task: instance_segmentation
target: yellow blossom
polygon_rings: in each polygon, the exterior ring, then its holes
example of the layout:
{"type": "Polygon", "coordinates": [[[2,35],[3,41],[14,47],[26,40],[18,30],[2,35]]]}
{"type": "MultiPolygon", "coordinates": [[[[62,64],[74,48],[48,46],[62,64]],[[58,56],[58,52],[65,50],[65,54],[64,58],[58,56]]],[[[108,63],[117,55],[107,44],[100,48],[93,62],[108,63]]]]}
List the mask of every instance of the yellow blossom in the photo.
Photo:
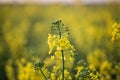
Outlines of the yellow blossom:
{"type": "Polygon", "coordinates": [[[55,57],[53,56],[51,56],[51,60],[54,60],[55,57]]]}
{"type": "Polygon", "coordinates": [[[56,77],[54,73],[51,73],[51,79],[54,80],[56,79],[56,77]]]}
{"type": "Polygon", "coordinates": [[[70,43],[68,39],[66,38],[61,38],[59,41],[59,45],[62,50],[68,49],[70,47],[70,43]]]}

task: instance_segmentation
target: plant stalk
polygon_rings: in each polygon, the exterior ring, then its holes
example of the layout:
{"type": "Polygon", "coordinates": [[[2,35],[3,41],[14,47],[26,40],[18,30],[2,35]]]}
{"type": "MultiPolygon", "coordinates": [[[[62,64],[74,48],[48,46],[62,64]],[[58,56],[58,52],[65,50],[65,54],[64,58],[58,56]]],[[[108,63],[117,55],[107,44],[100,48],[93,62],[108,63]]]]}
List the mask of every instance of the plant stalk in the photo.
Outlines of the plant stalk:
{"type": "Polygon", "coordinates": [[[46,80],[47,80],[47,78],[41,68],[40,67],[40,72],[41,72],[45,79],[46,80]]]}
{"type": "MultiPolygon", "coordinates": [[[[64,67],[65,69],[64,60],[64,54],[63,50],[61,50],[62,58],[62,80],[64,80],[64,67]]],[[[59,34],[61,40],[62,34],[61,29],[59,25],[58,26],[59,34]]]]}

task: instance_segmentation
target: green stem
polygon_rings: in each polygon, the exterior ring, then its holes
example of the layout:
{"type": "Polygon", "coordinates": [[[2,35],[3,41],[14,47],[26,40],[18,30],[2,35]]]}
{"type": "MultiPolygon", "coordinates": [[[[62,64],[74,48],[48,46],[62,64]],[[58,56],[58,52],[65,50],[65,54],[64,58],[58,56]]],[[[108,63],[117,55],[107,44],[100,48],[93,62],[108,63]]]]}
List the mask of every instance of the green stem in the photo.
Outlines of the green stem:
{"type": "Polygon", "coordinates": [[[62,54],[62,71],[63,69],[62,74],[62,80],[64,80],[64,66],[65,68],[64,61],[64,55],[63,50],[61,50],[62,54]]]}
{"type": "Polygon", "coordinates": [[[40,70],[45,79],[46,80],[47,80],[47,78],[41,68],[40,69],[40,70]]]}
{"type": "MultiPolygon", "coordinates": [[[[62,80],[64,80],[64,67],[65,69],[64,62],[64,54],[63,50],[61,50],[62,56],[62,80]]],[[[59,34],[61,40],[62,34],[61,29],[59,25],[58,26],[59,34]]]]}

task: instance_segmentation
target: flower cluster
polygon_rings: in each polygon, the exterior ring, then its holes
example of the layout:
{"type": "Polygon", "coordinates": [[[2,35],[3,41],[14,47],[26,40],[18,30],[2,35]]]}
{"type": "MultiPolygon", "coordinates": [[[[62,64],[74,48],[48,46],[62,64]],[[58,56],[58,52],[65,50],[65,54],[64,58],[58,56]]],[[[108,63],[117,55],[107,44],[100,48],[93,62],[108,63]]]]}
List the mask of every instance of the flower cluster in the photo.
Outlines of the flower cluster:
{"type": "MultiPolygon", "coordinates": [[[[62,80],[61,68],[58,66],[53,66],[53,68],[50,74],[50,79],[55,80],[62,80]]],[[[68,70],[66,68],[64,71],[64,76],[65,74],[64,79],[68,80],[72,80],[72,79],[68,70]]]]}
{"type": "Polygon", "coordinates": [[[68,41],[68,34],[67,33],[63,35],[62,34],[61,39],[59,35],[51,34],[49,34],[48,39],[49,48],[50,48],[49,54],[53,52],[51,51],[56,48],[56,50],[66,50],[71,48],[72,50],[73,48],[72,44],[71,46],[69,39],[68,41]]]}
{"type": "Polygon", "coordinates": [[[112,33],[112,40],[111,38],[112,42],[119,42],[120,40],[120,24],[114,23],[113,28],[114,29],[112,33]]]}
{"type": "Polygon", "coordinates": [[[58,51],[63,50],[68,50],[69,49],[74,50],[74,48],[71,44],[69,39],[69,35],[68,31],[69,31],[67,27],[65,27],[62,25],[60,24],[64,24],[60,21],[57,21],[53,23],[51,28],[51,32],[52,33],[48,34],[48,43],[50,50],[49,49],[49,54],[52,53],[53,50],[55,49],[56,50],[60,50],[58,51]]]}
{"type": "Polygon", "coordinates": [[[83,79],[88,80],[99,80],[100,79],[100,75],[97,71],[95,67],[92,65],[91,65],[88,67],[82,59],[79,64],[78,66],[77,64],[76,71],[77,69],[77,74],[75,76],[77,80],[85,80],[83,79]]]}

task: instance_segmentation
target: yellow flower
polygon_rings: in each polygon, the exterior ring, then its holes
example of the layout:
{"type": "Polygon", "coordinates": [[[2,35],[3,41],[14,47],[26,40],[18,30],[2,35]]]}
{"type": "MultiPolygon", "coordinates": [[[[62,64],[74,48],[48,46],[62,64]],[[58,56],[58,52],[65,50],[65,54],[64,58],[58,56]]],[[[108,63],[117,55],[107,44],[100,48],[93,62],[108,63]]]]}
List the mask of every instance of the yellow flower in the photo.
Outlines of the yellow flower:
{"type": "Polygon", "coordinates": [[[73,57],[69,57],[69,61],[72,62],[74,61],[74,58],[73,57]]]}
{"type": "Polygon", "coordinates": [[[94,65],[90,65],[89,68],[93,70],[95,70],[95,69],[94,65]]]}
{"type": "Polygon", "coordinates": [[[51,79],[54,80],[56,79],[56,77],[54,73],[51,73],[51,79]]]}
{"type": "Polygon", "coordinates": [[[75,75],[76,79],[79,75],[79,72],[83,69],[85,68],[82,66],[78,66],[77,68],[76,66],[77,74],[75,75]]]}
{"type": "Polygon", "coordinates": [[[66,70],[64,70],[64,74],[66,78],[69,74],[70,73],[66,70]]]}
{"type": "Polygon", "coordinates": [[[79,71],[80,71],[85,67],[82,66],[78,66],[77,69],[79,71]]]}
{"type": "Polygon", "coordinates": [[[53,56],[51,56],[51,60],[54,60],[55,57],[53,56]]]}
{"type": "Polygon", "coordinates": [[[70,46],[70,41],[66,38],[61,38],[59,41],[59,46],[60,46],[62,50],[68,49],[70,46]]]}
{"type": "Polygon", "coordinates": [[[55,54],[56,57],[60,59],[61,59],[61,51],[56,51],[55,54]]]}
{"type": "Polygon", "coordinates": [[[49,53],[50,54],[56,45],[57,44],[55,39],[55,35],[49,34],[48,39],[49,50],[50,48],[49,53]]]}
{"type": "Polygon", "coordinates": [[[117,24],[116,21],[112,26],[114,29],[117,25],[117,24]]]}

